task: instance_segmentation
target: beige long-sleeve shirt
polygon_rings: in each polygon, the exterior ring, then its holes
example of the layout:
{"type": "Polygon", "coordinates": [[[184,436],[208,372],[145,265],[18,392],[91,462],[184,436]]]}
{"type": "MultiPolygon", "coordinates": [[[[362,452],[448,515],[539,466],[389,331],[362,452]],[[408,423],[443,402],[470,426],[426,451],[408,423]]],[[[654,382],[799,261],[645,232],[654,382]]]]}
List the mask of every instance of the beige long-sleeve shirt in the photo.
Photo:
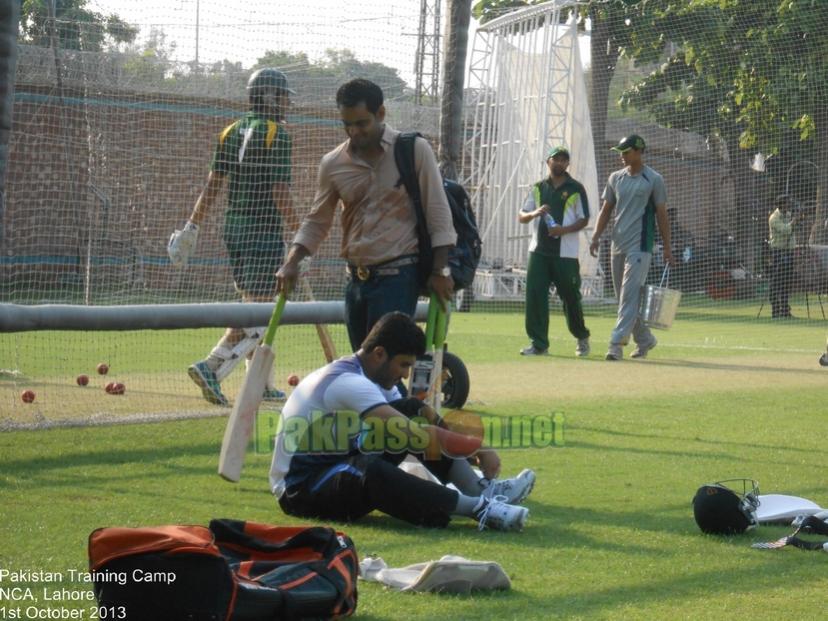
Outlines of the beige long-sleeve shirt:
{"type": "Polygon", "coordinates": [[[781,250],[789,250],[795,248],[795,239],[793,229],[792,217],[790,213],[785,213],[777,208],[769,218],[769,232],[770,234],[768,242],[771,248],[781,250]]]}
{"type": "MultiPolygon", "coordinates": [[[[376,265],[417,251],[416,217],[412,203],[402,184],[395,188],[400,178],[394,157],[394,144],[400,133],[386,125],[381,140],[384,153],[373,166],[351,152],[349,139],[322,157],[318,173],[318,185],[311,210],[305,217],[293,241],[315,254],[331,229],[336,211],[340,211],[342,234],[341,256],[350,263],[362,266],[376,265]]],[[[432,149],[424,139],[418,138],[415,143],[415,164],[432,247],[455,245],[456,239],[450,210],[442,185],[442,178],[432,149]]]]}

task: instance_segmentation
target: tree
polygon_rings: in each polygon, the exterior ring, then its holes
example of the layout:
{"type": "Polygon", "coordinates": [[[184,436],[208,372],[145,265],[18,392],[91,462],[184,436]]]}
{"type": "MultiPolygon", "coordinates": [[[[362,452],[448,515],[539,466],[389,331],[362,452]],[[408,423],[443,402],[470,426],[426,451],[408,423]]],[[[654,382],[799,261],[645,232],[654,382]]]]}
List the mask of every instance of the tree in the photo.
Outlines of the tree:
{"type": "Polygon", "coordinates": [[[104,15],[86,8],[90,0],[55,0],[55,14],[53,19],[51,13],[52,0],[23,0],[21,8],[20,27],[20,37],[22,42],[37,46],[48,47],[52,46],[53,22],[58,46],[63,49],[86,51],[99,51],[124,43],[132,43],[137,36],[138,28],[127,23],[115,14],[104,15]]]}
{"type": "MultiPolygon", "coordinates": [[[[828,43],[824,34],[828,25],[828,16],[814,3],[807,0],[758,3],[746,0],[695,0],[688,2],[662,0],[651,3],[659,31],[677,44],[675,52],[661,68],[624,94],[624,103],[649,108],[662,124],[690,129],[708,137],[718,137],[726,146],[736,193],[734,197],[737,239],[743,250],[755,244],[759,235],[765,235],[764,226],[757,232],[750,224],[759,214],[751,214],[750,164],[757,149],[767,154],[785,153],[788,163],[816,158],[818,171],[816,224],[824,222],[828,216],[828,131],[828,112],[824,103],[828,72],[824,64],[828,43]]],[[[779,193],[784,188],[785,171],[780,171],[776,183],[779,193]]],[[[828,234],[824,228],[815,226],[814,235],[828,234]]]]}
{"type": "Polygon", "coordinates": [[[175,42],[167,43],[166,34],[161,30],[153,27],[150,31],[147,41],[141,47],[131,46],[126,52],[123,71],[129,80],[134,80],[145,86],[159,86],[164,83],[170,66],[170,57],[174,53],[176,46],[175,42]]]}
{"type": "Polygon", "coordinates": [[[294,53],[282,50],[277,51],[267,50],[264,55],[258,58],[252,69],[255,70],[260,68],[269,67],[279,68],[283,71],[288,71],[293,72],[305,70],[312,65],[306,53],[302,52],[294,53]]]}
{"type": "Polygon", "coordinates": [[[457,180],[463,137],[463,91],[465,79],[465,66],[468,44],[468,32],[471,14],[471,0],[449,0],[449,24],[447,32],[443,72],[443,91],[441,103],[440,140],[438,155],[441,171],[446,178],[457,180]]]}
{"type": "MultiPolygon", "coordinates": [[[[674,43],[674,51],[660,67],[624,93],[621,105],[648,109],[661,125],[692,131],[706,137],[720,140],[728,153],[726,160],[734,187],[733,232],[743,258],[754,254],[757,245],[766,233],[763,214],[755,210],[751,164],[754,152],[743,149],[743,134],[746,128],[741,116],[734,86],[747,41],[746,33],[762,20],[762,3],[753,3],[735,12],[735,5],[725,6],[708,2],[682,2],[664,0],[650,4],[654,25],[665,38],[674,43]]],[[[631,55],[636,56],[636,49],[631,49],[631,55]]]]}
{"type": "Polygon", "coordinates": [[[381,86],[386,99],[392,99],[401,96],[405,91],[406,84],[399,75],[398,70],[378,62],[358,60],[353,52],[347,49],[336,50],[332,49],[326,49],[324,58],[317,65],[330,75],[336,76],[341,82],[357,77],[366,78],[381,86]]]}
{"type": "MultiPolygon", "coordinates": [[[[741,137],[741,146],[758,148],[767,153],[779,152],[784,146],[786,130],[794,129],[799,132],[800,141],[813,146],[817,171],[816,197],[817,210],[811,243],[828,243],[828,230],[824,225],[828,217],[828,110],[825,103],[828,89],[828,67],[825,62],[828,52],[828,18],[824,3],[810,0],[777,0],[763,5],[762,21],[750,26],[746,32],[745,61],[738,68],[734,83],[734,96],[737,100],[740,120],[746,126],[741,137]]],[[[734,10],[750,11],[752,2],[733,0],[734,10]]]]}
{"type": "Polygon", "coordinates": [[[291,83],[300,82],[305,79],[313,79],[328,78],[333,86],[356,77],[362,77],[373,81],[381,86],[387,99],[401,96],[405,91],[406,85],[396,69],[378,62],[359,60],[351,50],[345,49],[338,50],[328,49],[321,60],[311,61],[305,52],[296,53],[283,50],[275,51],[269,50],[255,62],[253,68],[270,67],[278,68],[286,72],[291,83]]]}

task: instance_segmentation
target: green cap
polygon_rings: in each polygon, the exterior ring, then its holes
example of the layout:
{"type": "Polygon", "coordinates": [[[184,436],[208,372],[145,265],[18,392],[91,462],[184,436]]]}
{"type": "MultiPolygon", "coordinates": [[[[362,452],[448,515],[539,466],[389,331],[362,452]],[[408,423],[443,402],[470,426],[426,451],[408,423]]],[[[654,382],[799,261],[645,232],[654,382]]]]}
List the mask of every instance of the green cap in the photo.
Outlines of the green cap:
{"type": "Polygon", "coordinates": [[[623,153],[631,149],[642,150],[645,148],[645,142],[638,134],[633,134],[621,139],[617,145],[610,149],[622,153],[623,153]]]}
{"type": "Polygon", "coordinates": [[[569,160],[570,155],[569,151],[564,145],[560,145],[554,147],[550,149],[547,155],[546,160],[554,157],[557,155],[565,155],[569,160]]]}

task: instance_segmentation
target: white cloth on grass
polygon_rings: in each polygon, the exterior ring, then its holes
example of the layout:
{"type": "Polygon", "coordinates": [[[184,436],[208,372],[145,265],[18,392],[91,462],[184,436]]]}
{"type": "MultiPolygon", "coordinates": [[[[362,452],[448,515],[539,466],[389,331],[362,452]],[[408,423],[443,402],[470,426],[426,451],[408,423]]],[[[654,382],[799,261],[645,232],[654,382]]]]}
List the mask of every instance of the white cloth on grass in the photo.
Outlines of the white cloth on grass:
{"type": "Polygon", "coordinates": [[[415,564],[400,568],[389,568],[381,557],[365,557],[360,564],[360,577],[367,581],[379,582],[401,591],[426,592],[438,592],[458,594],[466,594],[480,590],[507,590],[511,588],[510,580],[499,563],[492,561],[476,561],[453,555],[446,555],[438,560],[415,564]]]}

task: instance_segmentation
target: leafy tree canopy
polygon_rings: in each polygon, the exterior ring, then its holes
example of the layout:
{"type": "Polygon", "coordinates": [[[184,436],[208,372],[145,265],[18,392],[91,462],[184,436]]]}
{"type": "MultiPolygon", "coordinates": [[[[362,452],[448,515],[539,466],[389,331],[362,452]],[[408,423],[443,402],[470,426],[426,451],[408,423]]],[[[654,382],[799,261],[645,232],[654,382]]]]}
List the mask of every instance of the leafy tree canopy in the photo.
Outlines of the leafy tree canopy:
{"type": "MultiPolygon", "coordinates": [[[[88,0],[56,0],[55,5],[54,31],[59,46],[64,49],[87,51],[100,51],[119,44],[133,42],[138,32],[138,28],[127,23],[115,14],[104,15],[87,8],[88,0]]],[[[23,42],[44,47],[51,46],[53,26],[50,8],[51,0],[23,0],[21,7],[20,28],[20,37],[23,42]]]]}

